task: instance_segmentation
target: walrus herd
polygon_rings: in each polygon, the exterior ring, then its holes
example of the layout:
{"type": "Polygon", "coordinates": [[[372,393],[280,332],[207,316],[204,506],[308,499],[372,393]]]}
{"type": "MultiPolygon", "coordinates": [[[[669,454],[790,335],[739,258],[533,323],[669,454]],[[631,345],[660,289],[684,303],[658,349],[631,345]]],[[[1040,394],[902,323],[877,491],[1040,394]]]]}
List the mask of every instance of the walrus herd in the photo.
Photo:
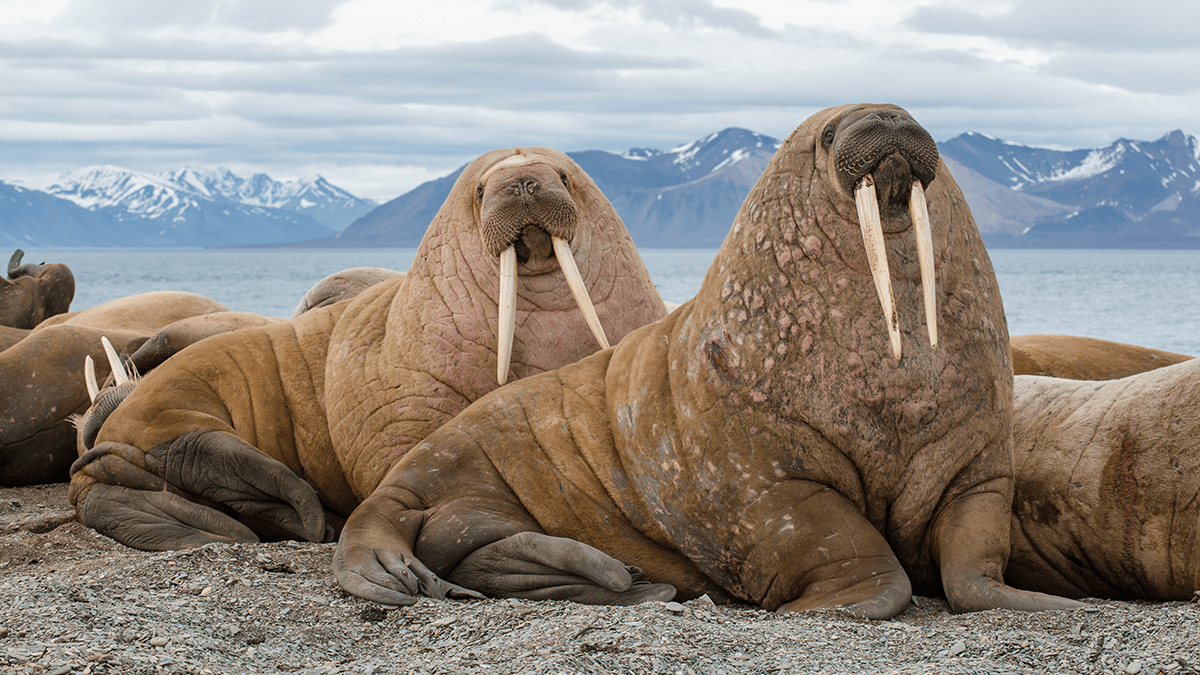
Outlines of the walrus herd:
{"type": "Polygon", "coordinates": [[[618,215],[587,174],[566,155],[540,146],[492,151],[468,165],[431,223],[409,271],[354,268],[319,281],[286,320],[243,314],[190,294],[129,298],[68,315],[75,280],[65,265],[22,265],[18,250],[0,287],[0,465],[4,485],[70,480],[69,495],[81,522],[131,547],[158,550],[283,538],[336,542],[332,572],[346,592],[383,603],[406,606],[422,595],[443,598],[518,597],[616,605],[702,595],[786,612],[835,607],[872,620],[896,616],[916,594],[945,596],[952,611],[1072,609],[1080,598],[1187,600],[1200,590],[1200,363],[1191,357],[1078,336],[1009,336],[998,284],[970,210],[927,132],[899,106],[858,104],[818,111],[785,140],[743,204],[696,297],[668,313],[618,215]]]}

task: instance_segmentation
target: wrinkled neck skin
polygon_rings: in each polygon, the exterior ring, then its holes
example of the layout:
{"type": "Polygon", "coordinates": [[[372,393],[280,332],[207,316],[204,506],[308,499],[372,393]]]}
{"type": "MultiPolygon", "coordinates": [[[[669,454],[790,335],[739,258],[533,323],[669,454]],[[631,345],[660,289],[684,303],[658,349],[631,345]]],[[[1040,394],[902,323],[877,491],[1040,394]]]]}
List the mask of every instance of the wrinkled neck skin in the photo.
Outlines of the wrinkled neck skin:
{"type": "MultiPolygon", "coordinates": [[[[853,502],[886,537],[918,588],[923,581],[911,568],[930,561],[924,536],[952,481],[983,482],[995,477],[990,460],[977,477],[969,470],[982,445],[1000,450],[1011,429],[1011,383],[1007,331],[991,266],[960,193],[944,168],[927,191],[936,260],[940,342],[932,349],[926,331],[915,240],[911,228],[885,236],[903,345],[902,360],[893,359],[884,318],[869,269],[853,202],[837,194],[815,152],[814,127],[801,127],[790,137],[749,196],[695,299],[666,321],[647,329],[665,334],[640,343],[665,343],[668,390],[656,398],[675,402],[669,413],[650,412],[633,386],[618,394],[614,403],[619,451],[640,498],[623,502],[677,543],[702,539],[660,506],[698,493],[717,496],[696,506],[709,511],[691,522],[722,523],[734,537],[722,551],[682,548],[728,588],[737,588],[738,579],[721,575],[722,555],[736,561],[752,545],[740,539],[737,516],[774,485],[784,480],[805,479],[828,485],[853,502]],[[649,464],[629,448],[662,448],[669,444],[678,457],[649,464]],[[812,148],[810,152],[784,152],[789,144],[812,148]]],[[[653,349],[628,343],[618,346],[610,372],[641,367],[653,349]]]]}
{"type": "MultiPolygon", "coordinates": [[[[360,499],[371,493],[386,472],[410,448],[478,398],[498,387],[496,371],[499,280],[499,258],[486,252],[475,221],[456,222],[434,220],[405,279],[368,289],[351,307],[335,331],[327,377],[332,435],[339,457],[360,499]]],[[[589,294],[609,340],[614,344],[629,331],[665,316],[665,308],[626,233],[608,228],[611,205],[572,189],[581,212],[579,231],[570,243],[589,294]]],[[[556,369],[600,349],[556,264],[544,272],[518,264],[515,332],[509,381],[556,369]]],[[[469,202],[451,213],[473,214],[469,202]]]]}

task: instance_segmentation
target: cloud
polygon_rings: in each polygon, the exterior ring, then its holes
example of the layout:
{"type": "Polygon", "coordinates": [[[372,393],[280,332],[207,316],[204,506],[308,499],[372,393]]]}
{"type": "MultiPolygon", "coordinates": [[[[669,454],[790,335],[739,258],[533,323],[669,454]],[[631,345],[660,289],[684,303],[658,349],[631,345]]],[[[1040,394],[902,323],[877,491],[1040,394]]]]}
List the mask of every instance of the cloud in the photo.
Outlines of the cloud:
{"type": "Polygon", "coordinates": [[[727,30],[742,35],[760,38],[776,36],[775,32],[765,28],[757,15],[741,9],[715,6],[710,0],[529,0],[529,6],[543,5],[566,11],[579,12],[609,9],[618,11],[625,10],[633,11],[643,19],[674,29],[691,31],[705,29],[727,30]]]}
{"type": "Polygon", "coordinates": [[[1196,28],[1200,23],[1200,4],[1190,0],[1162,0],[1135,6],[1124,0],[1091,0],[1084,4],[1071,0],[1019,0],[1010,3],[1005,11],[981,13],[945,3],[917,8],[905,23],[908,27],[922,32],[984,36],[1050,47],[1084,47],[1097,51],[1112,49],[1159,52],[1194,48],[1197,40],[1196,28]]]}
{"type": "Polygon", "coordinates": [[[226,26],[257,32],[273,32],[290,30],[314,31],[331,24],[334,9],[347,0],[189,0],[185,2],[165,2],[161,0],[76,0],[58,22],[61,26],[117,29],[123,32],[148,29],[177,28],[195,29],[206,26],[226,26]]]}

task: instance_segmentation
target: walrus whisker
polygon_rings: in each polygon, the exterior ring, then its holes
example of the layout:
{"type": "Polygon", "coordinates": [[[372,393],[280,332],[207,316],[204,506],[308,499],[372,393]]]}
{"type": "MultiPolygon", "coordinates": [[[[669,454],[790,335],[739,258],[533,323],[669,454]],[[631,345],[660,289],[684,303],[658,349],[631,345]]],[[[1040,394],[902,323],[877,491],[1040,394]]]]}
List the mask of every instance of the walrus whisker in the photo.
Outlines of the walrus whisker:
{"type": "Polygon", "coordinates": [[[112,375],[114,379],[114,385],[118,386],[129,382],[130,378],[124,366],[108,338],[102,335],[101,340],[112,371],[112,375]]]}
{"type": "Polygon", "coordinates": [[[936,283],[934,256],[931,228],[928,210],[921,182],[917,180],[913,182],[910,199],[910,213],[917,241],[918,257],[921,274],[927,328],[931,346],[936,348],[938,341],[937,330],[936,283]]]}
{"type": "Polygon", "coordinates": [[[94,361],[90,355],[85,356],[84,374],[85,382],[91,404],[94,403],[99,391],[95,370],[95,366],[94,361]]]}
{"type": "Polygon", "coordinates": [[[560,237],[552,236],[552,241],[556,257],[563,272],[569,287],[588,325],[602,349],[606,349],[610,346],[593,304],[590,299],[584,282],[576,264],[568,242],[560,237]]]}
{"type": "Polygon", "coordinates": [[[855,199],[868,262],[885,317],[894,357],[898,361],[901,357],[901,340],[894,300],[878,203],[873,176],[869,173],[860,180],[855,189],[855,199]]]}
{"type": "Polygon", "coordinates": [[[515,246],[511,245],[501,253],[500,290],[498,301],[498,315],[497,380],[500,385],[505,385],[510,365],[515,326],[516,280],[517,272],[517,256],[515,246]]]}

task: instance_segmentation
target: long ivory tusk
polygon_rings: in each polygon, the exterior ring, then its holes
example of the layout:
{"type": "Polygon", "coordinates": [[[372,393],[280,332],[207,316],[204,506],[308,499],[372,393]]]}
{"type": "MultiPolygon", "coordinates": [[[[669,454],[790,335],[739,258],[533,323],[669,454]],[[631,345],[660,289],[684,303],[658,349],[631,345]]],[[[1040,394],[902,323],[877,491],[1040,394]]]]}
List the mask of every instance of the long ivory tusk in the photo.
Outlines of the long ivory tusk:
{"type": "Polygon", "coordinates": [[[893,294],[880,215],[873,177],[868,174],[861,179],[855,190],[855,199],[867,257],[878,295],[882,306],[895,359],[899,360],[901,356],[901,340],[897,316],[894,306],[893,294]]]}
{"type": "Polygon", "coordinates": [[[114,385],[121,385],[131,381],[124,366],[107,337],[102,336],[101,339],[112,373],[114,380],[114,385]]]}
{"type": "Polygon", "coordinates": [[[500,259],[501,263],[500,276],[500,292],[498,302],[499,323],[498,328],[497,377],[499,385],[504,385],[507,380],[511,357],[515,327],[516,280],[517,260],[515,246],[510,246],[502,252],[500,259]]]}
{"type": "Polygon", "coordinates": [[[606,350],[610,346],[572,254],[569,243],[563,239],[552,235],[552,241],[556,257],[563,272],[569,287],[588,325],[600,346],[606,350]]]}
{"type": "Polygon", "coordinates": [[[938,342],[937,331],[936,279],[931,227],[924,191],[919,180],[913,182],[910,199],[910,213],[917,241],[919,265],[921,272],[926,321],[931,347],[936,347],[938,342]]]}
{"type": "Polygon", "coordinates": [[[90,401],[94,403],[99,391],[95,370],[95,365],[91,355],[85,355],[85,373],[84,371],[85,382],[90,401]]]}

